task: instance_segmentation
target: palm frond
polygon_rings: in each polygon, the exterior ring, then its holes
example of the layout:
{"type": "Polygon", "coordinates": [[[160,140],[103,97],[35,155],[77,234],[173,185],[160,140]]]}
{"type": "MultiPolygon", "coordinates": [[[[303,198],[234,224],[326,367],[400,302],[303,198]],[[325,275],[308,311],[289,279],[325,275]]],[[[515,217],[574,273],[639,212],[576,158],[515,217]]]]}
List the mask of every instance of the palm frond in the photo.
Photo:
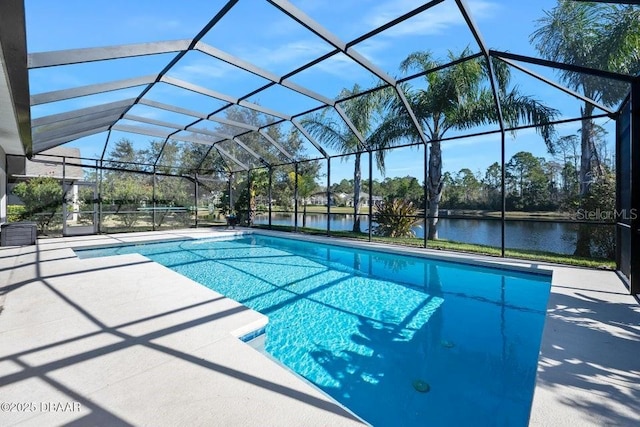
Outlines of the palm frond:
{"type": "Polygon", "coordinates": [[[432,57],[432,53],[429,51],[418,51],[412,53],[408,55],[406,59],[401,62],[400,67],[401,71],[405,73],[411,69],[422,71],[426,71],[433,68],[439,66],[438,62],[434,61],[432,57]]]}
{"type": "Polygon", "coordinates": [[[350,148],[350,139],[344,128],[333,121],[328,119],[322,115],[315,115],[301,120],[301,125],[315,138],[322,144],[342,152],[347,152],[350,148]]]}
{"type": "Polygon", "coordinates": [[[522,123],[529,124],[536,124],[536,130],[543,138],[550,154],[554,154],[555,151],[554,142],[556,134],[554,126],[550,123],[559,115],[559,111],[542,103],[533,97],[521,94],[516,87],[501,100],[503,115],[507,126],[514,127],[522,123]]]}

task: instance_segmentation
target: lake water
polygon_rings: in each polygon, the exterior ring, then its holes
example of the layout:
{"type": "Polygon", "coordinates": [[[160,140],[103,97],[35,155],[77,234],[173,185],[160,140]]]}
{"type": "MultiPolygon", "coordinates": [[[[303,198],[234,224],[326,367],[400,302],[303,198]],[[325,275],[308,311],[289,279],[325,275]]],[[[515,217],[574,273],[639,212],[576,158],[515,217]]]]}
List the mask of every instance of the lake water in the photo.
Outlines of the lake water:
{"type": "MultiPolygon", "coordinates": [[[[570,254],[574,253],[577,230],[577,225],[564,223],[520,221],[508,221],[506,225],[506,248],[547,251],[564,254],[570,254]]],[[[501,247],[501,222],[497,220],[471,219],[457,219],[441,218],[438,223],[438,230],[439,238],[460,242],[489,245],[497,247],[501,247]]],[[[353,224],[353,215],[331,214],[330,228],[335,231],[352,230],[353,224]]],[[[327,214],[308,213],[306,219],[306,227],[326,230],[327,222],[327,214]]],[[[272,225],[294,225],[294,213],[272,213],[272,225]]],[[[268,214],[260,214],[255,217],[255,224],[268,224],[268,214]]],[[[361,216],[361,231],[368,231],[368,220],[367,216],[361,216]]],[[[424,237],[424,231],[421,225],[413,228],[417,237],[424,237]]],[[[298,226],[302,228],[302,213],[298,217],[298,226]]]]}

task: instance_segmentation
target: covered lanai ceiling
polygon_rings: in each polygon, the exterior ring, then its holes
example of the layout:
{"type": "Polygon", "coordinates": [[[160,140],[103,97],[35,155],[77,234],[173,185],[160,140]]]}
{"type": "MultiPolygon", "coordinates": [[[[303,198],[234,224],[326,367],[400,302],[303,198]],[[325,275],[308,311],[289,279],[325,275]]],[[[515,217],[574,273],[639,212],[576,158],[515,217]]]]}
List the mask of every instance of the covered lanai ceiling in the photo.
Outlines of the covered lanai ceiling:
{"type": "MultiPolygon", "coordinates": [[[[49,21],[21,24],[30,18],[29,9],[44,3],[28,0],[26,15],[23,2],[12,0],[0,3],[3,76],[0,93],[4,119],[9,98],[13,100],[15,122],[1,124],[13,142],[20,138],[27,156],[71,142],[81,147],[86,138],[99,139],[103,147],[100,154],[83,151],[83,157],[102,159],[118,135],[141,136],[165,143],[196,144],[208,147],[207,155],[219,155],[230,170],[236,171],[312,158],[325,158],[340,154],[312,136],[304,125],[304,118],[323,111],[360,140],[359,150],[367,151],[366,137],[360,133],[342,105],[354,95],[340,97],[340,88],[356,89],[363,94],[383,87],[394,92],[422,138],[411,143],[428,144],[428,138],[416,119],[402,86],[403,82],[419,85],[422,76],[437,69],[403,74],[397,65],[413,50],[432,50],[437,57],[446,58],[448,49],[457,53],[469,47],[464,59],[497,57],[527,78],[560,94],[585,102],[585,98],[557,83],[558,76],[553,71],[568,67],[536,58],[533,49],[523,52],[513,51],[509,33],[516,30],[519,7],[528,13],[533,9],[510,0],[496,1],[474,0],[394,1],[386,9],[383,2],[353,0],[357,14],[346,15],[346,5],[329,2],[270,0],[243,0],[161,3],[143,2],[149,13],[122,7],[122,22],[135,18],[140,28],[149,28],[148,38],[125,44],[88,46],[95,34],[85,40],[53,15],[49,21]],[[26,53],[25,29],[42,24],[69,37],[69,48],[26,53]],[[287,134],[295,133],[308,147],[302,154],[293,154],[268,131],[271,126],[283,126],[287,134]],[[495,14],[504,27],[501,38],[491,37],[488,43],[481,22],[486,21],[491,34],[496,33],[495,20],[484,19],[495,14]],[[170,8],[163,12],[176,14],[175,22],[154,22],[154,8],[170,8]],[[337,25],[318,4],[331,3],[342,25],[337,25]],[[202,27],[185,29],[180,23],[180,18],[187,13],[202,27]],[[160,38],[155,26],[162,25],[164,37],[174,28],[176,37],[160,38]],[[278,31],[289,37],[275,42],[278,31]],[[387,53],[385,61],[379,61],[381,50],[387,53]],[[446,44],[455,37],[455,46],[446,44]],[[251,25],[237,27],[243,21],[251,25]],[[253,122],[242,119],[253,116],[253,122]]],[[[93,30],[110,41],[113,32],[127,32],[126,26],[107,22],[93,30]]],[[[599,70],[569,67],[605,78],[630,81],[632,77],[599,70]]],[[[118,2],[82,2],[100,17],[102,7],[118,8],[118,2]]],[[[589,99],[602,114],[615,114],[615,110],[589,99]]],[[[542,6],[537,6],[537,15],[524,18],[530,22],[542,16],[542,6]]],[[[499,132],[505,125],[498,121],[492,129],[499,132]]],[[[489,83],[494,79],[489,68],[489,83]]],[[[548,9],[556,3],[549,0],[548,9]]]]}

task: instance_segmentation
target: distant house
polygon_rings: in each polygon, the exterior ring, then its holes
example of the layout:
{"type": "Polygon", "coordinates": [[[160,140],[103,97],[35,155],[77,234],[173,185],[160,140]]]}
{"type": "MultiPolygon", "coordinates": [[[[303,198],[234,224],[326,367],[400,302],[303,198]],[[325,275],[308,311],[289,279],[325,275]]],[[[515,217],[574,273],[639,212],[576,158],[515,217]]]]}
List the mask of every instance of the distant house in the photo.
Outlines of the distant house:
{"type": "MultiPolygon", "coordinates": [[[[307,202],[311,205],[315,205],[326,206],[327,204],[327,195],[326,191],[318,191],[310,196],[307,202]]],[[[332,195],[331,200],[331,204],[334,205],[333,194],[332,195]]]]}
{"type": "MultiPolygon", "coordinates": [[[[360,196],[360,207],[369,207],[369,194],[365,194],[360,196]]],[[[353,194],[349,194],[344,197],[347,206],[353,207],[354,196],[353,194]]],[[[373,205],[384,200],[384,197],[372,195],[371,199],[373,205]]]]}

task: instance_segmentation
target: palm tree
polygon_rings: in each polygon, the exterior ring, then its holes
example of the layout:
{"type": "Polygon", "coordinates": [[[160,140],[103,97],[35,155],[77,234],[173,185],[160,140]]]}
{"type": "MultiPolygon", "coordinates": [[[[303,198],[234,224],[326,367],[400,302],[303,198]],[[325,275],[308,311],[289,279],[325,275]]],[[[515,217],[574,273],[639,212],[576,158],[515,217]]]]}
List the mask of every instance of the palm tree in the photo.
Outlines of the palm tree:
{"type": "MultiPolygon", "coordinates": [[[[405,83],[402,87],[419,123],[425,131],[430,144],[427,185],[429,209],[429,239],[437,239],[438,214],[443,188],[441,140],[450,129],[466,129],[497,122],[497,115],[493,94],[488,84],[487,63],[482,59],[471,59],[425,75],[427,85],[426,89],[414,89],[405,83]]],[[[515,126],[521,121],[540,125],[537,129],[550,149],[553,127],[550,123],[558,112],[542,104],[534,98],[522,94],[515,88],[509,90],[510,74],[508,67],[500,61],[494,61],[493,64],[498,85],[498,91],[505,121],[508,126],[515,126]]],[[[419,140],[419,135],[404,106],[396,97],[388,99],[388,108],[389,114],[371,137],[371,143],[378,147],[385,147],[407,139],[419,140]]],[[[411,53],[401,64],[401,70],[405,72],[412,70],[426,71],[442,65],[433,59],[429,51],[411,53]]],[[[459,56],[449,51],[448,58],[450,62],[462,59],[470,55],[470,51],[467,47],[459,56]]]]}
{"type": "MultiPolygon", "coordinates": [[[[360,211],[361,173],[361,156],[364,149],[356,136],[343,122],[336,122],[329,116],[326,109],[323,113],[304,120],[303,124],[310,134],[322,142],[344,154],[354,154],[354,194],[353,198],[354,218],[353,232],[361,232],[359,215],[360,211]]],[[[373,126],[377,123],[376,116],[381,110],[381,91],[367,94],[351,98],[340,105],[355,127],[365,139],[366,144],[371,146],[369,139],[373,126]]],[[[357,83],[352,89],[343,89],[338,96],[339,99],[356,95],[362,91],[357,83]]],[[[377,166],[380,171],[384,172],[384,151],[375,152],[377,166]]]]}
{"type": "MultiPolygon", "coordinates": [[[[634,6],[560,0],[557,6],[538,21],[538,28],[531,36],[531,40],[543,57],[558,62],[635,75],[640,69],[640,50],[638,46],[640,39],[640,8],[634,6]]],[[[609,106],[614,106],[628,94],[628,86],[595,76],[567,71],[561,71],[561,80],[573,89],[582,92],[586,97],[609,106]]],[[[596,157],[596,127],[591,117],[594,111],[594,106],[586,101],[581,109],[581,158],[579,174],[580,196],[582,200],[587,200],[593,176],[599,173],[596,157]]],[[[590,253],[590,243],[589,228],[581,227],[578,234],[575,255],[588,257],[590,253]]]]}
{"type": "Polygon", "coordinates": [[[303,207],[302,228],[306,227],[306,222],[307,206],[310,197],[311,197],[318,187],[318,185],[315,180],[315,175],[305,174],[300,174],[300,173],[296,175],[295,171],[292,171],[288,174],[291,184],[295,185],[296,178],[297,180],[297,192],[298,196],[302,201],[303,207]]]}

